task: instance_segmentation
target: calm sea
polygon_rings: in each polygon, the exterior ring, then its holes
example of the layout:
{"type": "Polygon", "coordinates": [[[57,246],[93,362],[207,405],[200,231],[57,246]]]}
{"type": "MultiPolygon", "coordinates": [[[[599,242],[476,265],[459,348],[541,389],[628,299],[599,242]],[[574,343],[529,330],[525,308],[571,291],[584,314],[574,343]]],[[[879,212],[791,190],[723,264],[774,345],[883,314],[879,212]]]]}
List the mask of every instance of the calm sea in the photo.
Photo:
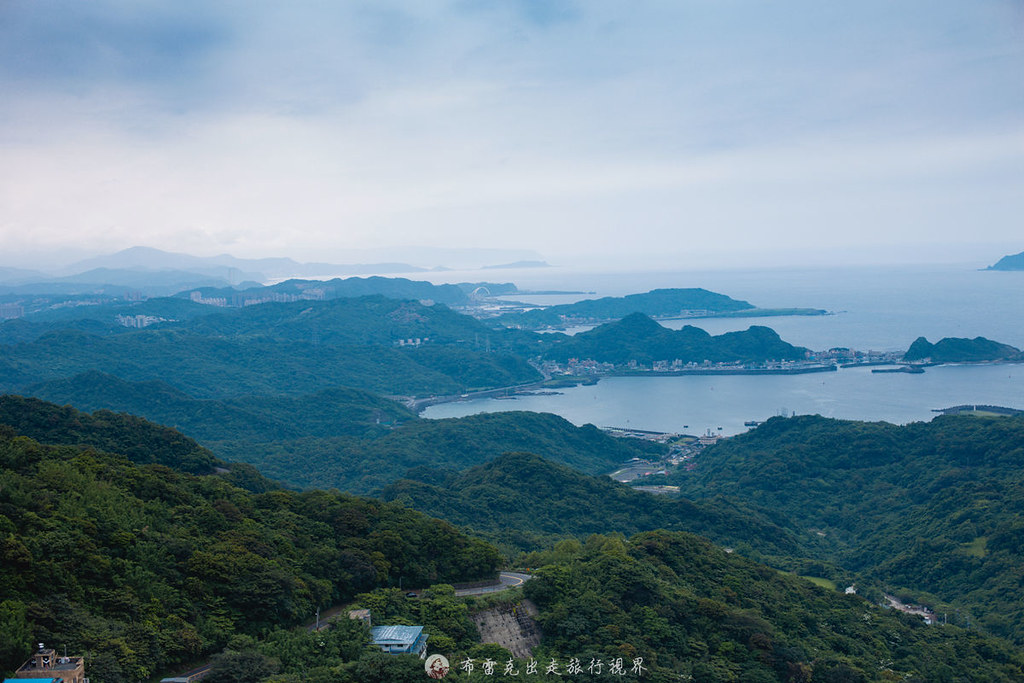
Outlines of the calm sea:
{"type": "MultiPolygon", "coordinates": [[[[670,328],[692,323],[715,335],[761,323],[774,328],[787,342],[817,350],[840,346],[863,350],[904,350],[920,335],[934,342],[943,337],[984,337],[1023,348],[1024,344],[1024,272],[980,271],[971,266],[887,267],[862,268],[612,273],[569,272],[553,269],[501,272],[503,279],[514,281],[521,289],[595,291],[595,295],[525,295],[516,298],[538,303],[557,303],[596,296],[619,296],[660,287],[701,287],[764,307],[809,307],[829,310],[831,316],[748,319],[709,319],[665,322],[670,328]]],[[[1024,364],[935,367],[922,375],[874,374],[863,368],[821,374],[774,376],[607,378],[595,386],[570,388],[555,396],[530,396],[509,400],[484,399],[432,406],[423,416],[438,418],[501,410],[535,410],[559,414],[574,423],[668,431],[739,433],[745,420],[762,420],[779,413],[816,414],[840,418],[901,423],[932,418],[934,409],[963,404],[983,403],[1024,409],[1024,364]]],[[[458,281],[460,276],[449,274],[446,281],[458,281]]]]}

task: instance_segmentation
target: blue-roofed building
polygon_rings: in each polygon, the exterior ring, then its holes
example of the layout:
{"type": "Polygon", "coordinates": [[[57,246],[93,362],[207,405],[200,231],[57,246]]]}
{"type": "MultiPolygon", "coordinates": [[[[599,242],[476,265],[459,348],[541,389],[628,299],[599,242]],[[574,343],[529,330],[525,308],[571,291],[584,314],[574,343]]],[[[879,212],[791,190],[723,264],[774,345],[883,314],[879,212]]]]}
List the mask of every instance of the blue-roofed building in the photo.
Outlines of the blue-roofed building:
{"type": "Polygon", "coordinates": [[[4,679],[3,683],[62,683],[63,679],[59,678],[51,678],[47,679],[33,678],[29,679],[23,678],[8,678],[4,679]]]}
{"type": "Polygon", "coordinates": [[[422,659],[426,654],[426,643],[428,635],[423,633],[423,626],[386,625],[371,628],[373,644],[381,648],[383,652],[390,654],[416,654],[422,659]]]}

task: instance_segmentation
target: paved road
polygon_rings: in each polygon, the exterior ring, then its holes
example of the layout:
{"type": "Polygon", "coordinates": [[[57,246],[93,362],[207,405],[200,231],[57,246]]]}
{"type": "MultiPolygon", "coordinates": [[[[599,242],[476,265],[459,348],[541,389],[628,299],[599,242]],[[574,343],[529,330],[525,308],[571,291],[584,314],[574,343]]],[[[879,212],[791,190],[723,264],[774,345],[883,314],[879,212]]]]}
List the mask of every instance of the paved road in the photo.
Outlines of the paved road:
{"type": "Polygon", "coordinates": [[[512,588],[520,586],[533,577],[525,573],[511,572],[502,572],[499,576],[500,583],[489,586],[456,590],[456,595],[461,596],[480,595],[503,591],[512,588]]]}

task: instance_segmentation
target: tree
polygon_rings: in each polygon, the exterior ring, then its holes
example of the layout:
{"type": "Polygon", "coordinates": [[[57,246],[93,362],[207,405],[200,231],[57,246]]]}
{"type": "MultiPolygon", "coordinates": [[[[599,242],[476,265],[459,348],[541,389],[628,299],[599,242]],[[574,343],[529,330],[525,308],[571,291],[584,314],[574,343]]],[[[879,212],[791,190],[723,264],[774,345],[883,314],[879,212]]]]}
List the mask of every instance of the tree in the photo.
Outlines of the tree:
{"type": "Polygon", "coordinates": [[[26,608],[23,603],[13,600],[6,600],[0,603],[0,670],[15,670],[28,657],[32,649],[32,632],[26,616],[26,608]]]}

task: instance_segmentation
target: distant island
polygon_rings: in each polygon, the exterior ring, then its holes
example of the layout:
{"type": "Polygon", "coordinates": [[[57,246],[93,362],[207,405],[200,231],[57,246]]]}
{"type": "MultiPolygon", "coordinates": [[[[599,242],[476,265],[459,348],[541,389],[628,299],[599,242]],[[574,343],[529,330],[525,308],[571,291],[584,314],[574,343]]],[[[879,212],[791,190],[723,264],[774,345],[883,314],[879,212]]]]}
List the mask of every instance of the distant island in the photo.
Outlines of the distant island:
{"type": "Polygon", "coordinates": [[[1003,361],[1024,361],[1024,355],[1018,348],[981,337],[972,339],[962,338],[944,338],[932,345],[925,337],[918,337],[912,344],[904,355],[904,361],[929,361],[935,363],[1003,361]]]}
{"type": "Polygon", "coordinates": [[[1016,254],[1003,256],[998,262],[990,266],[985,270],[1016,271],[1024,270],[1024,252],[1016,254]]]}
{"type": "Polygon", "coordinates": [[[758,309],[751,303],[701,288],[667,288],[619,297],[605,297],[552,306],[545,308],[505,314],[496,320],[506,326],[527,329],[540,329],[572,324],[600,323],[620,319],[633,313],[640,313],[655,318],[739,317],[781,315],[825,315],[827,311],[816,309],[789,308],[783,309],[758,309]]]}
{"type": "Polygon", "coordinates": [[[546,261],[528,260],[514,262],[494,265],[485,265],[480,268],[483,269],[512,269],[535,268],[547,268],[552,267],[546,261]]]}

